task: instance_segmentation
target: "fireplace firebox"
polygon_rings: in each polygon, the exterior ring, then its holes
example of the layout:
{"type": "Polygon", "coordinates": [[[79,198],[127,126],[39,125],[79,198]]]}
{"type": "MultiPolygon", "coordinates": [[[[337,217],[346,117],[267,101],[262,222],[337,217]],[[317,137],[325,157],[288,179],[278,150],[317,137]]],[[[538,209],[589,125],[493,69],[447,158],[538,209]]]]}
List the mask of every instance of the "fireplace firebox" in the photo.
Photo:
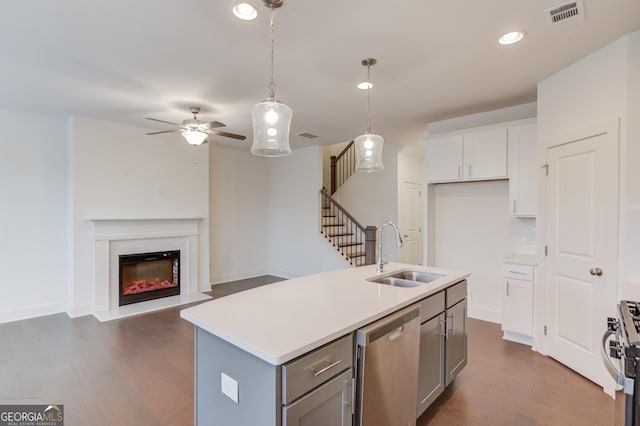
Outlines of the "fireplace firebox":
{"type": "Polygon", "coordinates": [[[171,296],[180,295],[180,250],[170,251],[119,255],[119,306],[171,296]]]}

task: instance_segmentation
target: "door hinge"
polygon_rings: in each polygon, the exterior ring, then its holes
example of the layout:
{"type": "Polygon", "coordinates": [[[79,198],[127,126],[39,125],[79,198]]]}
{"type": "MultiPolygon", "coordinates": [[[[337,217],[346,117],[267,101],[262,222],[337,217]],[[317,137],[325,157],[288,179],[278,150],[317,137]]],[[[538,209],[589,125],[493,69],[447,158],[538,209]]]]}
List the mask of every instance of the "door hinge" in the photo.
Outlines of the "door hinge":
{"type": "Polygon", "coordinates": [[[548,256],[548,246],[545,245],[544,252],[545,256],[548,256]]]}
{"type": "Polygon", "coordinates": [[[545,176],[548,176],[549,172],[549,165],[547,164],[543,164],[545,165],[540,166],[545,169],[545,176]]]}
{"type": "Polygon", "coordinates": [[[546,337],[547,333],[547,327],[545,324],[544,329],[544,334],[546,337]]]}

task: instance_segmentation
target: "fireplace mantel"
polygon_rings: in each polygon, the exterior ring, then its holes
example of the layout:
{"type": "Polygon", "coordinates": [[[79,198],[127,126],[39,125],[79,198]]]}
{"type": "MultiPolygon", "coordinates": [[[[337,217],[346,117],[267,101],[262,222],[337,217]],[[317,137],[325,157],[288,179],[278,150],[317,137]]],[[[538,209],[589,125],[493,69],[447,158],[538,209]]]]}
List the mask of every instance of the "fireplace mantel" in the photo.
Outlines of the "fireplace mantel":
{"type": "Polygon", "coordinates": [[[88,218],[93,225],[94,265],[94,315],[100,320],[107,320],[201,300],[208,297],[198,292],[199,249],[198,251],[199,225],[204,218],[200,217],[182,218],[88,218]],[[118,285],[117,258],[120,254],[140,252],[147,252],[178,249],[181,253],[181,295],[118,307],[117,294],[118,285]]]}

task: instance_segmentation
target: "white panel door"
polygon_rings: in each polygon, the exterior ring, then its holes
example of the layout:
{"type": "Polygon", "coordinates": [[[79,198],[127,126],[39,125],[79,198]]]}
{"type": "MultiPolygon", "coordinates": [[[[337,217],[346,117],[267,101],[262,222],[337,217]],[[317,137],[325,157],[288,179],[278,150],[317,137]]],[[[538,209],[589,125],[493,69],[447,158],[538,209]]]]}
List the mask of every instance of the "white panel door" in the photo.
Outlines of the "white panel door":
{"type": "Polygon", "coordinates": [[[402,182],[400,221],[399,226],[401,231],[404,245],[401,250],[402,262],[417,265],[422,265],[422,206],[421,185],[418,183],[407,181],[402,182]]]}
{"type": "Polygon", "coordinates": [[[546,238],[548,251],[546,281],[548,308],[547,319],[550,355],[554,358],[595,382],[611,394],[615,385],[605,369],[600,353],[601,338],[606,329],[606,318],[616,311],[617,295],[618,205],[618,136],[617,125],[602,126],[598,132],[547,150],[548,173],[547,188],[548,225],[546,238]],[[601,268],[602,274],[598,275],[596,268],[601,268]]]}

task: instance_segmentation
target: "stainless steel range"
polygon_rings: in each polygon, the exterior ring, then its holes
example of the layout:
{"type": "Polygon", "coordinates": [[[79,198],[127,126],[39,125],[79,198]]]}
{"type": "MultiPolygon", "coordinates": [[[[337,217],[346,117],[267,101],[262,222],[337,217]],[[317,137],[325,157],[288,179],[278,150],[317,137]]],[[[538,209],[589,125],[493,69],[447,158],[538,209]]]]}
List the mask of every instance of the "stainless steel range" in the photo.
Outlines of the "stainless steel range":
{"type": "Polygon", "coordinates": [[[624,387],[625,399],[625,426],[640,426],[640,302],[623,300],[617,305],[618,318],[608,318],[607,322],[608,330],[603,337],[603,359],[607,368],[618,384],[624,387]],[[611,358],[621,361],[612,362],[611,358]],[[607,354],[607,345],[609,350],[607,354]]]}

